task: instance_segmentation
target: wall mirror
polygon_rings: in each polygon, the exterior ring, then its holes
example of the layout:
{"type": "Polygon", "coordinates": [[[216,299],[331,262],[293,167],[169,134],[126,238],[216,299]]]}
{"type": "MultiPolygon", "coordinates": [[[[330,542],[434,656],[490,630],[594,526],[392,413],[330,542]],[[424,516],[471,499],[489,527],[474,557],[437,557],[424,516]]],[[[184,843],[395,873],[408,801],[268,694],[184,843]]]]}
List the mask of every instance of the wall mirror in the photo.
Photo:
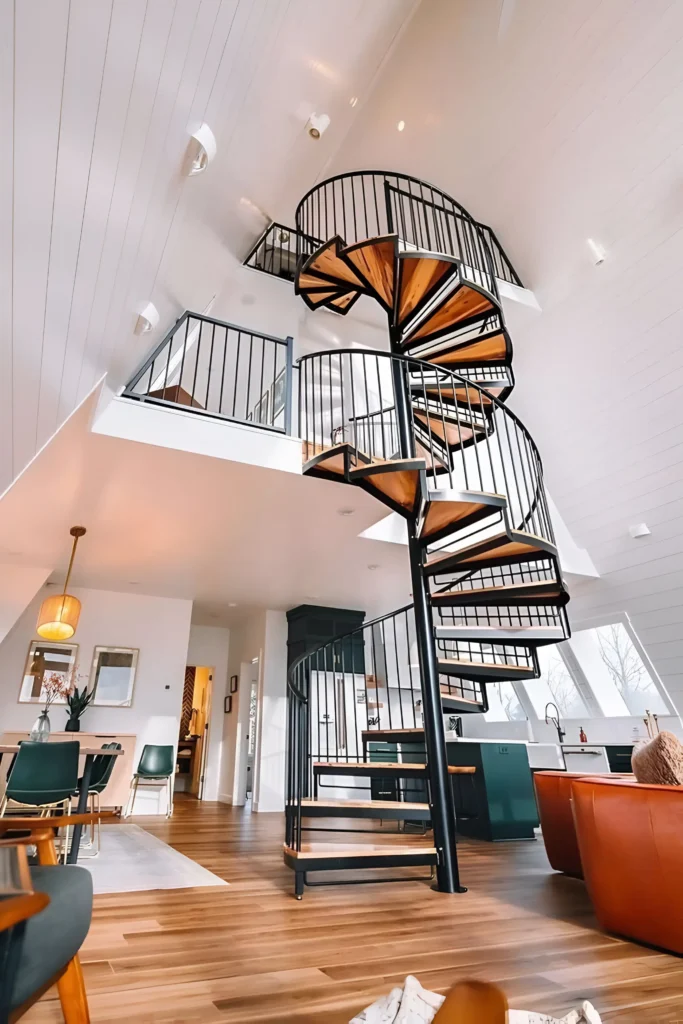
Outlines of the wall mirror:
{"type": "Polygon", "coordinates": [[[89,684],[94,691],[94,697],[92,702],[93,706],[128,707],[132,705],[133,693],[139,650],[114,647],[98,646],[94,648],[93,660],[89,684]]]}
{"type": "MultiPolygon", "coordinates": [[[[44,681],[54,674],[61,676],[65,684],[69,683],[76,664],[78,644],[57,643],[43,640],[35,640],[30,643],[19,695],[19,703],[45,703],[44,681]]],[[[57,698],[53,703],[66,704],[66,698],[57,698]]]]}

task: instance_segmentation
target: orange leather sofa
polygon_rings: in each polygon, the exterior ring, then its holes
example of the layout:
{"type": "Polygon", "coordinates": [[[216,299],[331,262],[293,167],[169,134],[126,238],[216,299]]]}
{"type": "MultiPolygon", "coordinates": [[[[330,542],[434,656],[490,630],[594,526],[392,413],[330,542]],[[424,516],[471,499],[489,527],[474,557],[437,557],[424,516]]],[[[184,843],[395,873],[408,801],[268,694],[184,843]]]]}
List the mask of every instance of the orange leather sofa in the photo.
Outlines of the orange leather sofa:
{"type": "Polygon", "coordinates": [[[683,786],[666,786],[639,784],[626,778],[594,777],[575,778],[571,783],[573,808],[581,862],[585,879],[598,921],[605,930],[683,955],[683,786]]]}
{"type": "Polygon", "coordinates": [[[533,775],[542,833],[546,851],[551,867],[555,870],[577,878],[584,878],[572,811],[571,798],[571,789],[573,780],[584,778],[584,773],[572,773],[561,771],[537,771],[533,775]]]}

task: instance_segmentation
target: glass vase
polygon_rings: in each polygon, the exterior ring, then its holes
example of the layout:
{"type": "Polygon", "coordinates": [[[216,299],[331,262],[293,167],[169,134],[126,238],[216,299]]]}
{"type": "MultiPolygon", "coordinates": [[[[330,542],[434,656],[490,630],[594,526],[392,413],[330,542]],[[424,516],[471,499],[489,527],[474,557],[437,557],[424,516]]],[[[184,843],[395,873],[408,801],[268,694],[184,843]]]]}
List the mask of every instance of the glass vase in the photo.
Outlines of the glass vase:
{"type": "Polygon", "coordinates": [[[47,742],[50,736],[51,726],[47,710],[43,710],[33,725],[30,735],[30,740],[36,742],[47,742]]]}

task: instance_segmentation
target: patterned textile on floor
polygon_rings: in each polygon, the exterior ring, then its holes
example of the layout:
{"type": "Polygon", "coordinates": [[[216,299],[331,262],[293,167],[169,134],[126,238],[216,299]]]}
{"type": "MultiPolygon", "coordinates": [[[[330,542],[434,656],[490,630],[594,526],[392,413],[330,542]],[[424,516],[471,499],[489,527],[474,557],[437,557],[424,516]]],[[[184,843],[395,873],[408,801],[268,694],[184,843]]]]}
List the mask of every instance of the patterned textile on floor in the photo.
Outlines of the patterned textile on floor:
{"type": "MultiPolygon", "coordinates": [[[[430,1024],[444,1000],[443,996],[425,990],[414,976],[408,976],[402,987],[398,987],[353,1018],[350,1024],[430,1024]]],[[[559,1019],[531,1012],[516,1010],[508,1010],[508,1024],[601,1024],[601,1018],[589,1002],[583,1002],[581,1007],[568,1013],[565,1017],[559,1019]]]]}

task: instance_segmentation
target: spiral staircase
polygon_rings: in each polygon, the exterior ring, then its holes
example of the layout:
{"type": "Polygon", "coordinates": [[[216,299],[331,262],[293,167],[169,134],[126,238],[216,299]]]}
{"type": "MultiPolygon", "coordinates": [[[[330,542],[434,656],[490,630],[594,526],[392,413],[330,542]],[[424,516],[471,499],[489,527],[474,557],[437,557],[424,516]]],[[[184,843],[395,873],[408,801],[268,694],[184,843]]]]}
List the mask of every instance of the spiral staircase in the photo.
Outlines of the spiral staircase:
{"type": "Polygon", "coordinates": [[[299,204],[296,223],[302,238],[320,240],[300,253],[294,288],[311,310],[324,308],[345,316],[362,295],[378,302],[388,318],[388,352],[355,348],[318,353],[301,359],[299,425],[304,473],[364,488],[406,521],[414,604],[373,622],[298,659],[289,672],[287,819],[284,858],[295,873],[295,894],[300,897],[310,872],[427,865],[436,875],[436,888],[446,892],[462,891],[457,867],[455,801],[475,769],[465,764],[449,764],[443,717],[487,711],[487,685],[539,677],[538,647],[568,638],[567,600],[543,484],[541,460],[533,439],[505,403],[514,386],[511,342],[504,319],[497,280],[512,271],[493,234],[438,188],[405,176],[373,171],[338,176],[318,185],[299,204]],[[359,819],[382,820],[380,843],[321,842],[308,833],[354,831],[359,819]],[[372,799],[351,799],[349,793],[364,790],[372,799]],[[398,830],[389,837],[385,823],[396,822],[398,830]]]}

